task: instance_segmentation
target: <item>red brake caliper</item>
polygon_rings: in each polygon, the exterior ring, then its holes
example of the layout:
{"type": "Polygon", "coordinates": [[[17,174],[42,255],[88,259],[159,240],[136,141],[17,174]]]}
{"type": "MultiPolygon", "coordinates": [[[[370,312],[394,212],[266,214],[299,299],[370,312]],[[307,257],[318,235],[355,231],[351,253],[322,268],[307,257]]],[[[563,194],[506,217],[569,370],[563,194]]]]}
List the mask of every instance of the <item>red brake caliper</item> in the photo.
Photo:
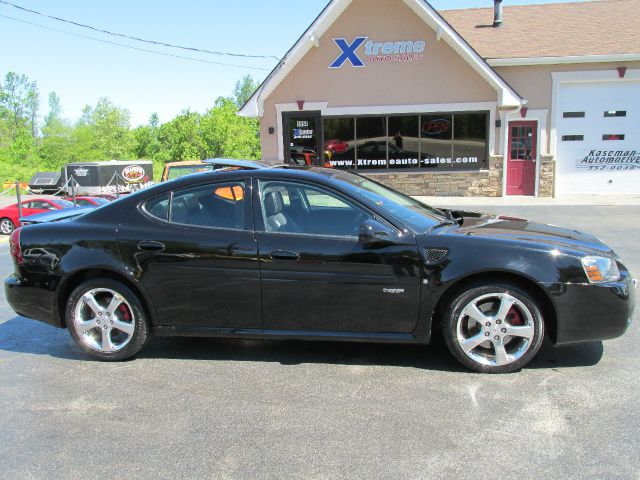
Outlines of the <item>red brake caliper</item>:
{"type": "Polygon", "coordinates": [[[122,320],[128,322],[131,318],[129,311],[126,305],[122,304],[119,307],[120,313],[121,311],[122,320]]]}
{"type": "Polygon", "coordinates": [[[516,326],[520,326],[524,325],[524,323],[521,314],[517,308],[513,307],[512,307],[506,317],[510,325],[516,326]]]}

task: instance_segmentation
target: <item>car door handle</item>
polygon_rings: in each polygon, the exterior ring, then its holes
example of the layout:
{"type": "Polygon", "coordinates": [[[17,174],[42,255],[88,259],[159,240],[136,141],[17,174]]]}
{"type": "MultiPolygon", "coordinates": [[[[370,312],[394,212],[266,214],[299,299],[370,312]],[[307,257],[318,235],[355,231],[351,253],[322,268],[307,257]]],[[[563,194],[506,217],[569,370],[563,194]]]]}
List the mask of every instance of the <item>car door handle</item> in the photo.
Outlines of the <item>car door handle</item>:
{"type": "Polygon", "coordinates": [[[300,254],[295,252],[289,251],[282,251],[278,250],[278,251],[271,252],[270,257],[275,260],[290,260],[295,261],[299,260],[300,256],[300,254]]]}
{"type": "Polygon", "coordinates": [[[165,245],[159,242],[153,241],[142,241],[137,244],[138,250],[150,252],[161,252],[165,249],[165,245]]]}

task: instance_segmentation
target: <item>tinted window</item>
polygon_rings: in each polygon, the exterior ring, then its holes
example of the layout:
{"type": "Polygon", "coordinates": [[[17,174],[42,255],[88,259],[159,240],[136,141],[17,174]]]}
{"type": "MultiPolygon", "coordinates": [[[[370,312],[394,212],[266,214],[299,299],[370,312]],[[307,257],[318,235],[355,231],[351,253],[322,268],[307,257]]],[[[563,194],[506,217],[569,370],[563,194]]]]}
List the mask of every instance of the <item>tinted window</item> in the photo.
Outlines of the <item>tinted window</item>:
{"type": "Polygon", "coordinates": [[[358,168],[377,169],[387,167],[387,144],[386,140],[387,134],[386,121],[386,117],[363,117],[356,119],[356,126],[357,140],[356,144],[357,162],[358,168]]]}
{"type": "Polygon", "coordinates": [[[389,168],[419,168],[419,116],[392,116],[388,118],[388,135],[387,139],[389,147],[389,168]]]}
{"type": "Polygon", "coordinates": [[[244,229],[244,203],[245,199],[244,190],[244,183],[238,182],[221,183],[211,184],[174,192],[171,207],[171,215],[170,222],[194,226],[214,228],[233,229],[244,229]]]}
{"type": "Polygon", "coordinates": [[[354,167],[355,157],[355,118],[324,118],[324,151],[325,159],[331,163],[336,168],[350,169],[354,167]]]}
{"type": "Polygon", "coordinates": [[[488,136],[487,125],[487,115],[484,113],[462,113],[454,115],[454,137],[452,166],[459,168],[475,168],[484,167],[487,156],[487,140],[488,136]]]}
{"type": "Polygon", "coordinates": [[[288,233],[314,235],[348,237],[357,237],[362,223],[372,217],[368,213],[333,192],[318,187],[290,182],[264,182],[260,181],[262,212],[266,231],[272,233],[288,233]]]}
{"type": "MultiPolygon", "coordinates": [[[[74,207],[73,202],[66,200],[60,199],[56,199],[54,203],[58,205],[59,207],[64,208],[69,208],[74,207]]],[[[44,208],[52,207],[53,206],[49,204],[44,208]]]]}
{"type": "Polygon", "coordinates": [[[164,221],[168,221],[169,201],[169,193],[161,196],[157,197],[146,202],[143,207],[146,212],[155,217],[159,219],[164,221]]]}
{"type": "Polygon", "coordinates": [[[194,165],[172,166],[168,166],[168,171],[167,180],[170,180],[182,177],[183,176],[192,174],[197,173],[205,172],[214,170],[214,165],[206,164],[202,164],[200,165],[194,165]]]}

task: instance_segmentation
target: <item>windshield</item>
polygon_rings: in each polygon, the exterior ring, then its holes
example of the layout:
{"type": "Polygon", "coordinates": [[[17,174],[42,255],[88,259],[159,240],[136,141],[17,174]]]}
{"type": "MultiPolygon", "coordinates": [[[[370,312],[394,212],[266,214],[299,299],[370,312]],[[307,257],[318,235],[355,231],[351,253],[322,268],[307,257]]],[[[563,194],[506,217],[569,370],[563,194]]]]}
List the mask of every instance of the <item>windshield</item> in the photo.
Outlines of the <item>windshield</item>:
{"type": "Polygon", "coordinates": [[[215,169],[215,165],[211,164],[199,164],[195,165],[169,166],[167,180],[170,180],[182,177],[183,176],[196,173],[211,171],[215,169]]]}
{"type": "Polygon", "coordinates": [[[410,197],[364,177],[345,172],[332,172],[328,175],[333,179],[348,184],[351,188],[355,188],[359,194],[374,202],[378,207],[387,212],[392,216],[398,219],[417,232],[422,232],[442,222],[447,220],[446,216],[441,212],[410,197]]]}

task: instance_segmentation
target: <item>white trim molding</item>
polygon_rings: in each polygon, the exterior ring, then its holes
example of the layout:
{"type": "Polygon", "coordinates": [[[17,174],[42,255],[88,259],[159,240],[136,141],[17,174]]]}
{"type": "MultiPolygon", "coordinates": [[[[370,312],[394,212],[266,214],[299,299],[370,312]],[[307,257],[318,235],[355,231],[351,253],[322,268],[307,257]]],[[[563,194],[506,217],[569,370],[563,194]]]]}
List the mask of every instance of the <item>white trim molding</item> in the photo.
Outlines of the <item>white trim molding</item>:
{"type": "Polygon", "coordinates": [[[487,63],[491,66],[495,67],[510,66],[549,65],[564,64],[599,63],[640,61],[640,54],[631,53],[629,54],[593,55],[550,57],[525,57],[503,58],[488,58],[487,63]]]}
{"type": "Polygon", "coordinates": [[[640,81],[640,69],[629,69],[625,72],[625,76],[620,78],[617,69],[613,68],[612,69],[587,71],[552,72],[552,105],[550,135],[550,152],[555,158],[557,143],[557,135],[556,131],[560,113],[558,110],[560,89],[563,84],[597,83],[632,82],[636,82],[640,81]]]}
{"type": "MultiPolygon", "coordinates": [[[[352,0],[332,0],[275,68],[243,107],[239,110],[238,115],[246,117],[262,117],[264,113],[264,102],[274,91],[311,49],[318,45],[321,38],[352,2],[352,0]]],[[[422,0],[402,0],[431,28],[486,81],[498,92],[498,106],[518,108],[524,103],[524,99],[499,75],[492,68],[442,17],[429,3],[422,0]]]]}
{"type": "Polygon", "coordinates": [[[361,106],[329,107],[328,102],[305,102],[303,110],[300,110],[297,103],[283,103],[275,105],[277,125],[278,157],[280,161],[284,161],[283,112],[301,112],[320,111],[322,117],[333,116],[344,116],[410,114],[479,111],[489,111],[489,155],[494,156],[496,151],[495,126],[497,102],[482,102],[434,104],[395,105],[373,106],[361,106]]]}

